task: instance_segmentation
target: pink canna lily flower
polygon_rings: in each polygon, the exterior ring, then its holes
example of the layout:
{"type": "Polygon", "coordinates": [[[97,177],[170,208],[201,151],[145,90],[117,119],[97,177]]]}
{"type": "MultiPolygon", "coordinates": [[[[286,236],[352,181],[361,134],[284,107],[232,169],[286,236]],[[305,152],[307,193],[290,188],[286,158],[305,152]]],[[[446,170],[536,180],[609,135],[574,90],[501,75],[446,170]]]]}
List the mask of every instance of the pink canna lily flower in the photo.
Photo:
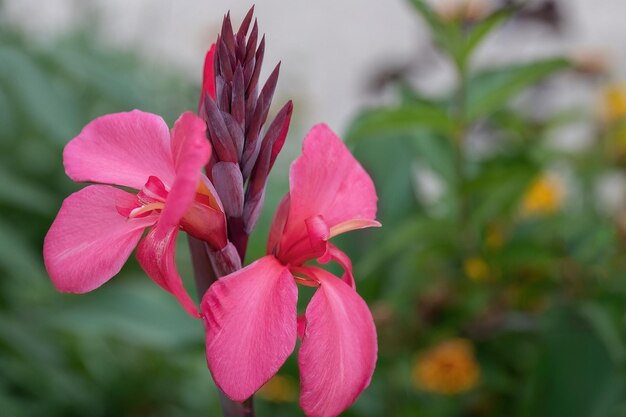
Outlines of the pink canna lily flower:
{"type": "Polygon", "coordinates": [[[211,156],[211,147],[206,138],[206,123],[190,112],[182,114],[170,132],[164,120],[157,115],[136,111],[106,115],[92,121],[64,148],[64,164],[67,175],[75,181],[84,181],[111,185],[90,185],[66,198],[44,241],[44,260],[47,271],[58,291],[84,293],[99,287],[118,273],[147,229],[148,233],[138,246],[137,257],[143,269],[160,286],[175,296],[188,313],[195,317],[199,317],[196,305],[185,290],[175,265],[175,240],[180,229],[218,248],[226,246],[226,229],[223,211],[212,185],[200,171],[211,156]],[[137,190],[132,193],[110,186],[115,185],[137,190]]]}
{"type": "Polygon", "coordinates": [[[309,417],[334,417],[346,409],[369,384],[375,367],[377,352],[376,330],[371,314],[365,302],[356,292],[349,258],[329,242],[330,238],[346,231],[380,225],[375,219],[377,197],[371,179],[336,135],[326,125],[318,125],[305,137],[302,155],[292,164],[290,172],[290,190],[279,206],[270,231],[267,255],[246,267],[220,279],[209,288],[202,301],[201,308],[206,330],[207,362],[216,383],[232,400],[243,401],[252,395],[277,372],[294,349],[298,335],[302,340],[298,361],[301,374],[301,407],[309,417]],[[303,316],[297,317],[297,283],[318,288],[303,316]],[[344,269],[344,276],[339,278],[320,268],[304,263],[314,259],[323,264],[335,259],[344,269]]]}

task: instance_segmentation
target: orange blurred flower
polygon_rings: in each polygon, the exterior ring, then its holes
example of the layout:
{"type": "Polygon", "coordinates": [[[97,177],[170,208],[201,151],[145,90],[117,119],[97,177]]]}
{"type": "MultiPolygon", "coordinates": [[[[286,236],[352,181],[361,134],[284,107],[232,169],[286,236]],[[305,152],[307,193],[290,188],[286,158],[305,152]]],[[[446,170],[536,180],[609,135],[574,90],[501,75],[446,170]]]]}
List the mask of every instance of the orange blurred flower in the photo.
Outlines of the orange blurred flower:
{"type": "Polygon", "coordinates": [[[480,369],[475,357],[472,343],[468,340],[457,338],[445,341],[434,346],[422,353],[418,358],[413,369],[413,381],[416,387],[425,391],[447,395],[455,395],[469,390],[476,386],[480,378],[480,369]]]}
{"type": "Polygon", "coordinates": [[[523,216],[530,216],[551,214],[559,210],[563,204],[564,196],[564,184],[556,177],[544,174],[534,181],[527,190],[523,198],[521,210],[523,216]]]}

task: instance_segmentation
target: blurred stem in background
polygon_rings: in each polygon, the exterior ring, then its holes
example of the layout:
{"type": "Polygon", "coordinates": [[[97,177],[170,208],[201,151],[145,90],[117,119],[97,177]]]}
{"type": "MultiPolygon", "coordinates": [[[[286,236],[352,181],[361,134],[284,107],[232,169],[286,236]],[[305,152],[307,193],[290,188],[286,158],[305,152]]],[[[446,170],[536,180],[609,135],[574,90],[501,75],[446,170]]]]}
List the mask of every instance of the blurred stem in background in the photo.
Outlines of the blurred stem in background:
{"type": "Polygon", "coordinates": [[[465,59],[461,58],[459,59],[453,59],[455,65],[458,87],[458,94],[455,100],[453,116],[455,120],[455,133],[453,138],[453,142],[455,156],[454,161],[456,177],[456,196],[458,207],[458,211],[459,231],[461,243],[461,263],[467,254],[471,252],[473,245],[472,231],[469,228],[469,212],[471,208],[467,197],[465,172],[466,168],[465,153],[464,149],[467,131],[470,127],[467,120],[467,85],[468,81],[467,64],[465,59]]]}

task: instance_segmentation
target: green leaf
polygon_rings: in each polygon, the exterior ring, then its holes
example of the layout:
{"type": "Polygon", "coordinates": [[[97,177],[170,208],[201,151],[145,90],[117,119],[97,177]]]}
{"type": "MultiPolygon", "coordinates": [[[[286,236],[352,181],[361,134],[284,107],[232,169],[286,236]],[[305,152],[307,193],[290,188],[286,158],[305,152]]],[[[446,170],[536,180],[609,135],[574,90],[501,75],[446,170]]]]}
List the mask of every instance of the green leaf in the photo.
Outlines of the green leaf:
{"type": "MultiPolygon", "coordinates": [[[[456,176],[454,164],[454,148],[452,142],[446,137],[425,133],[419,134],[414,135],[410,138],[410,142],[416,151],[416,157],[422,163],[430,167],[431,170],[439,175],[449,185],[453,184],[456,180],[456,176]]],[[[409,171],[406,175],[410,175],[409,171]]]]}
{"type": "Polygon", "coordinates": [[[388,226],[402,220],[408,215],[412,215],[418,209],[418,203],[414,193],[414,186],[410,173],[411,165],[415,162],[416,154],[415,149],[412,143],[413,137],[409,135],[403,135],[397,136],[389,135],[385,137],[365,138],[356,142],[353,147],[353,152],[356,158],[361,162],[373,179],[378,193],[379,201],[378,205],[380,218],[388,226]]]}
{"type": "Polygon", "coordinates": [[[507,216],[513,213],[519,205],[520,200],[528,186],[536,175],[538,168],[535,163],[523,156],[507,157],[500,155],[493,160],[483,163],[479,175],[467,183],[465,192],[475,200],[475,206],[471,214],[471,222],[480,229],[497,216],[507,216]]]}
{"type": "Polygon", "coordinates": [[[0,91],[0,134],[1,142],[6,142],[8,138],[8,140],[15,140],[15,135],[16,127],[17,123],[12,104],[7,95],[4,91],[0,91]]]}
{"type": "Polygon", "coordinates": [[[435,11],[423,0],[410,0],[411,3],[424,19],[431,30],[438,45],[451,55],[456,58],[458,57],[463,45],[463,35],[460,27],[455,24],[443,21],[435,11]]]}
{"type": "Polygon", "coordinates": [[[114,337],[131,344],[163,349],[179,349],[183,346],[201,342],[201,329],[196,321],[187,316],[174,299],[165,292],[148,282],[143,276],[133,282],[130,276],[125,276],[125,282],[107,286],[101,289],[95,294],[86,294],[72,304],[72,308],[66,308],[68,299],[58,311],[49,312],[49,317],[53,325],[71,332],[75,332],[85,337],[114,337]]]}
{"type": "Polygon", "coordinates": [[[141,96],[141,89],[133,72],[133,68],[120,68],[120,63],[84,53],[73,48],[63,48],[49,58],[68,76],[71,77],[72,81],[86,87],[93,88],[99,96],[128,107],[140,107],[142,103],[141,96]]]}
{"type": "Polygon", "coordinates": [[[626,385],[623,377],[618,372],[607,347],[588,320],[574,309],[565,308],[551,313],[546,319],[543,328],[543,337],[542,350],[538,364],[535,385],[535,389],[528,416],[555,417],[595,417],[618,416],[617,408],[624,397],[626,385]]]}
{"type": "Polygon", "coordinates": [[[347,133],[347,140],[353,142],[368,137],[380,137],[427,131],[431,132],[450,133],[454,125],[446,110],[439,106],[416,102],[393,107],[385,107],[367,110],[361,113],[352,124],[347,133]]]}
{"type": "Polygon", "coordinates": [[[407,219],[391,231],[386,234],[386,238],[380,240],[376,245],[376,250],[371,252],[368,256],[363,258],[355,267],[359,274],[365,276],[370,274],[382,266],[392,258],[401,253],[401,251],[415,242],[421,242],[425,244],[434,244],[442,238],[452,235],[452,225],[449,221],[419,216],[407,219]]]}
{"type": "Polygon", "coordinates": [[[604,343],[613,361],[619,364],[623,364],[626,357],[626,347],[618,331],[619,325],[613,318],[605,306],[597,302],[590,302],[581,306],[581,313],[589,322],[593,327],[599,337],[604,343]]]}
{"type": "Polygon", "coordinates": [[[436,34],[442,33],[447,30],[445,22],[441,20],[437,13],[423,0],[409,0],[415,8],[420,14],[423,18],[432,31],[436,34]]]}
{"type": "Polygon", "coordinates": [[[528,63],[512,65],[500,68],[484,70],[474,75],[468,82],[467,101],[467,110],[469,119],[473,120],[489,116],[494,112],[503,107],[516,95],[552,75],[571,66],[569,61],[563,58],[551,58],[544,60],[528,63]]]}
{"type": "Polygon", "coordinates": [[[56,197],[45,188],[0,167],[0,203],[33,213],[44,215],[52,214],[56,205],[56,197]]]}
{"type": "Polygon", "coordinates": [[[5,222],[0,219],[0,267],[6,270],[10,271],[10,276],[6,279],[11,280],[16,279],[20,283],[27,282],[32,284],[32,281],[37,280],[43,275],[43,267],[40,253],[35,252],[29,245],[20,232],[20,230],[5,222]]]}
{"type": "Polygon", "coordinates": [[[61,88],[57,80],[53,79],[33,58],[22,51],[10,47],[2,46],[0,50],[0,86],[11,95],[20,111],[27,116],[29,121],[41,132],[49,135],[60,144],[64,144],[75,133],[74,129],[79,125],[77,117],[78,109],[68,90],[61,88]]]}
{"type": "Polygon", "coordinates": [[[484,38],[508,19],[509,19],[514,11],[514,8],[504,8],[496,11],[489,16],[472,27],[465,39],[465,43],[462,60],[466,62],[476,48],[481,43],[484,38]]]}

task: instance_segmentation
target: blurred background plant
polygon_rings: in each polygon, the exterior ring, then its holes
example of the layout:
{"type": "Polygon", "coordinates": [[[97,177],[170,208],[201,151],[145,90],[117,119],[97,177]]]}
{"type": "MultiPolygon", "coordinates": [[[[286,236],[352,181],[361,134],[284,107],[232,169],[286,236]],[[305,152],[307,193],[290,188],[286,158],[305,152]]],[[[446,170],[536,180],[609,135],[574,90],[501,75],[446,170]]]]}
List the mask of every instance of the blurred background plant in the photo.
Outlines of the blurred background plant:
{"type": "MultiPolygon", "coordinates": [[[[371,83],[390,103],[362,111],[344,136],[377,184],[383,228],[341,239],[355,263],[358,287],[373,310],[379,333],[379,362],[372,384],[346,416],[442,417],[449,416],[617,417],[626,415],[625,253],[626,221],[626,184],[622,178],[626,157],[626,87],[613,81],[602,58],[590,53],[487,66],[475,60],[476,52],[499,31],[515,31],[539,25],[558,33],[563,17],[558,2],[467,1],[436,8],[421,0],[407,0],[431,31],[432,44],[413,65],[381,66],[371,83]],[[414,81],[442,68],[427,63],[439,59],[456,77],[449,90],[429,94],[414,81]],[[596,102],[574,100],[566,94],[569,86],[583,84],[596,92],[596,102]]],[[[129,53],[114,52],[83,32],[49,42],[36,42],[3,20],[0,32],[0,416],[219,416],[218,400],[205,364],[201,324],[189,318],[133,264],[100,290],[78,297],[56,293],[48,281],[41,260],[42,239],[64,197],[77,188],[62,173],[62,146],[96,115],[139,108],[162,114],[170,124],[181,111],[196,107],[200,73],[193,84],[164,69],[153,69],[129,53]]],[[[258,393],[258,416],[299,416],[297,362],[291,357],[281,372],[258,393]]],[[[268,190],[266,210],[249,249],[250,260],[262,255],[270,216],[286,186],[286,165],[276,169],[268,190]]],[[[180,251],[181,275],[191,277],[188,253],[180,251]]]]}
{"type": "Polygon", "coordinates": [[[353,242],[361,285],[372,303],[381,333],[380,363],[371,396],[386,404],[384,416],[620,416],[626,412],[624,353],[625,284],[624,279],[624,211],[622,186],[606,185],[606,180],[622,170],[626,94],[622,86],[612,85],[603,62],[594,56],[553,57],[498,66],[478,66],[473,60],[475,50],[496,30],[514,30],[529,23],[558,27],[560,19],[555,1],[532,7],[514,2],[461,2],[454,8],[438,9],[421,0],[410,1],[431,30],[434,51],[453,69],[457,79],[450,91],[433,97],[412,86],[409,70],[378,79],[380,84],[397,92],[394,104],[366,110],[356,118],[347,136],[361,162],[373,173],[380,195],[382,238],[353,242]],[[572,84],[588,83],[598,91],[598,103],[568,102],[555,104],[564,80],[572,84]],[[582,136],[582,145],[575,142],[575,135],[582,136]]]}

